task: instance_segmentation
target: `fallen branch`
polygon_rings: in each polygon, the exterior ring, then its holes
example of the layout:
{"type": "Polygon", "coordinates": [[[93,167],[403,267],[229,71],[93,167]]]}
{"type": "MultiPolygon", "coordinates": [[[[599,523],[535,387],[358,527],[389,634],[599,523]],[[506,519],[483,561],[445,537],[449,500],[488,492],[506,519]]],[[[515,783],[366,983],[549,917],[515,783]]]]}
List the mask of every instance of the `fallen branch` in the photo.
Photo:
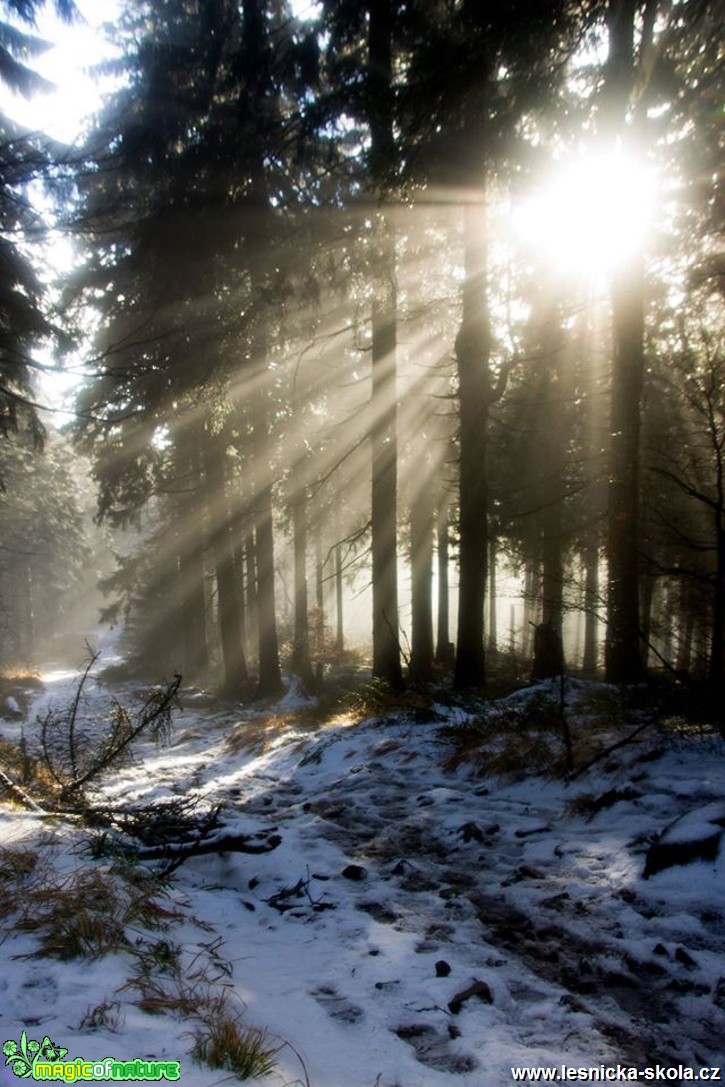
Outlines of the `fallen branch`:
{"type": "Polygon", "coordinates": [[[567,780],[572,781],[584,774],[596,764],[620,748],[627,745],[635,740],[635,738],[648,728],[652,726],[655,722],[651,720],[639,726],[627,736],[618,741],[606,748],[595,756],[587,763],[572,774],[568,775],[567,780]]]}
{"type": "Polygon", "coordinates": [[[5,771],[0,768],[0,781],[14,799],[20,803],[27,809],[37,814],[47,817],[51,814],[43,808],[34,800],[18,785],[13,781],[5,771]]]}
{"type": "Polygon", "coordinates": [[[191,857],[216,853],[239,852],[250,854],[261,854],[273,851],[281,844],[282,837],[273,833],[264,841],[254,841],[253,837],[243,834],[230,834],[225,836],[188,845],[167,844],[159,847],[144,849],[135,854],[136,859],[143,861],[163,860],[169,862],[165,870],[168,875],[191,857]]]}

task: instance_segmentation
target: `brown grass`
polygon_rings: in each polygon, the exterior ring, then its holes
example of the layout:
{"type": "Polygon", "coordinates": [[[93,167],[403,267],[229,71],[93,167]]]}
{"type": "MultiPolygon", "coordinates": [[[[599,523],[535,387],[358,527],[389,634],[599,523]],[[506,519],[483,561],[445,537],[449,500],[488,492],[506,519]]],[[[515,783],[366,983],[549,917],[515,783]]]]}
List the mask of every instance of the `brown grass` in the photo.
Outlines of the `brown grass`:
{"type": "MultiPolygon", "coordinates": [[[[50,800],[57,796],[58,784],[41,761],[29,755],[22,745],[5,739],[0,739],[0,764],[12,781],[31,794],[34,801],[41,803],[50,800]]],[[[0,794],[5,801],[17,803],[18,799],[14,792],[0,781],[0,794]]]]}
{"type": "Polygon", "coordinates": [[[275,1069],[278,1046],[272,1044],[267,1032],[245,1024],[241,1016],[222,1014],[210,1018],[192,1033],[193,1040],[192,1059],[213,1069],[229,1070],[242,1080],[269,1075],[275,1069]]]}
{"type": "Polygon", "coordinates": [[[158,900],[158,882],[137,870],[113,869],[109,871],[87,868],[78,870],[63,879],[51,871],[40,883],[23,892],[16,929],[36,935],[38,946],[32,957],[49,957],[67,960],[78,958],[96,959],[134,946],[138,929],[164,930],[173,920],[181,919],[181,914],[162,905],[158,900]]]}
{"type": "Polygon", "coordinates": [[[234,754],[245,753],[255,755],[264,753],[279,736],[289,732],[297,739],[311,735],[325,728],[349,721],[349,717],[344,711],[338,699],[332,705],[326,705],[317,703],[300,707],[294,710],[269,714],[263,713],[246,718],[234,727],[227,739],[228,750],[234,754]]]}

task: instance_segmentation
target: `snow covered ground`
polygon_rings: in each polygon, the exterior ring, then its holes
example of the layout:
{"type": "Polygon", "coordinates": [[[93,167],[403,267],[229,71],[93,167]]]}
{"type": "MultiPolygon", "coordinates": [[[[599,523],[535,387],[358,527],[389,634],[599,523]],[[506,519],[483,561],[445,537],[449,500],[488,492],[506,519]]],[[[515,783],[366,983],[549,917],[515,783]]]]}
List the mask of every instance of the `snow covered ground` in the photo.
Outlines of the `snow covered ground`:
{"type": "MultiPolygon", "coordinates": [[[[186,975],[227,991],[251,1025],[266,1028],[279,1048],[276,1071],[263,1082],[314,1087],[495,1087],[513,1082],[512,1067],[614,1068],[654,1069],[653,1080],[684,1083],[701,1068],[725,1066],[725,853],[643,877],[648,845],[682,814],[689,818],[668,832],[674,842],[717,833],[722,821],[725,743],[712,734],[664,737],[647,732],[575,780],[473,774],[470,762],[445,770],[464,711],[441,706],[357,724],[344,712],[321,727],[289,697],[267,715],[186,699],[168,747],[140,744],[135,762],[104,783],[104,799],[118,805],[194,797],[202,810],[220,803],[224,835],[250,835],[250,842],[277,846],[257,855],[233,850],[190,857],[176,868],[164,906],[173,914],[162,938],[140,923],[128,925],[132,946],[94,959],[37,956],[39,933],[7,927],[1,949],[0,1040],[48,1037],[72,1058],[180,1060],[182,1084],[194,1087],[236,1082],[235,1077],[191,1063],[193,1021],[172,1014],[152,1015],[137,1004],[154,980],[163,987],[171,976],[164,954],[182,964],[186,975]]],[[[79,869],[106,872],[111,861],[80,849],[89,832],[71,824],[46,820],[3,801],[0,805],[0,839],[5,850],[41,849],[43,869],[61,884],[79,869]]],[[[72,676],[51,675],[30,716],[72,697],[72,676]]],[[[0,737],[17,741],[22,723],[0,719],[0,737]]],[[[16,883],[19,914],[37,872],[16,883]]],[[[108,693],[95,685],[89,693],[91,715],[108,693]]],[[[571,710],[574,739],[588,725],[571,710]]],[[[0,1065],[0,1085],[19,1081],[0,1065]]],[[[507,712],[529,696],[509,699],[507,712]]],[[[572,684],[572,700],[587,688],[572,684]]]]}

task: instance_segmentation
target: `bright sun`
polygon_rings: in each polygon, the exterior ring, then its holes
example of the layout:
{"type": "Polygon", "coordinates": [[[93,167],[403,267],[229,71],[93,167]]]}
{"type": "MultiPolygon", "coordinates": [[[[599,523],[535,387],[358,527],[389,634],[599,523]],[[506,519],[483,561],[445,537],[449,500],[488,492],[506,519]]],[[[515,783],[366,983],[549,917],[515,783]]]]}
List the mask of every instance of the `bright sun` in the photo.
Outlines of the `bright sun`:
{"type": "Polygon", "coordinates": [[[518,208],[514,214],[517,232],[523,241],[539,250],[562,271],[595,278],[604,274],[633,255],[641,244],[652,218],[654,187],[651,175],[633,159],[620,154],[599,154],[582,158],[563,166],[540,193],[518,208]]]}

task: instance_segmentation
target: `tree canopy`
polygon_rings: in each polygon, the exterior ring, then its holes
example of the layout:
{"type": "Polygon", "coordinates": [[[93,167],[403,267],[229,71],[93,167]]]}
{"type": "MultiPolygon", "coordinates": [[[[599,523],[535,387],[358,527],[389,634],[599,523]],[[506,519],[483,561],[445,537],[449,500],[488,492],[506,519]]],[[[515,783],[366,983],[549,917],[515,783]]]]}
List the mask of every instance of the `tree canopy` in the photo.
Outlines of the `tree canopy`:
{"type": "MultiPolygon", "coordinates": [[[[328,0],[306,13],[283,0],[124,0],[115,30],[117,83],[89,125],[83,146],[65,154],[5,119],[0,179],[2,230],[0,438],[25,428],[39,440],[34,351],[63,320],[74,326],[87,362],[72,437],[93,462],[101,518],[125,534],[117,573],[105,585],[126,604],[137,655],[197,682],[216,682],[232,697],[279,694],[284,666],[311,691],[337,655],[353,627],[378,681],[428,683],[454,659],[457,687],[483,687],[506,653],[537,677],[576,667],[625,683],[659,667],[722,680],[725,657],[725,520],[722,395],[723,216],[716,5],[704,0],[504,5],[328,0]],[[39,176],[65,180],[57,224],[79,247],[75,268],[60,284],[60,308],[51,314],[32,252],[39,221],[28,184],[39,176]],[[369,621],[352,617],[357,593],[365,599],[369,621]]],[[[19,25],[33,22],[39,6],[17,0],[0,32],[0,76],[24,94],[37,88],[24,62],[40,46],[19,25]]]]}

